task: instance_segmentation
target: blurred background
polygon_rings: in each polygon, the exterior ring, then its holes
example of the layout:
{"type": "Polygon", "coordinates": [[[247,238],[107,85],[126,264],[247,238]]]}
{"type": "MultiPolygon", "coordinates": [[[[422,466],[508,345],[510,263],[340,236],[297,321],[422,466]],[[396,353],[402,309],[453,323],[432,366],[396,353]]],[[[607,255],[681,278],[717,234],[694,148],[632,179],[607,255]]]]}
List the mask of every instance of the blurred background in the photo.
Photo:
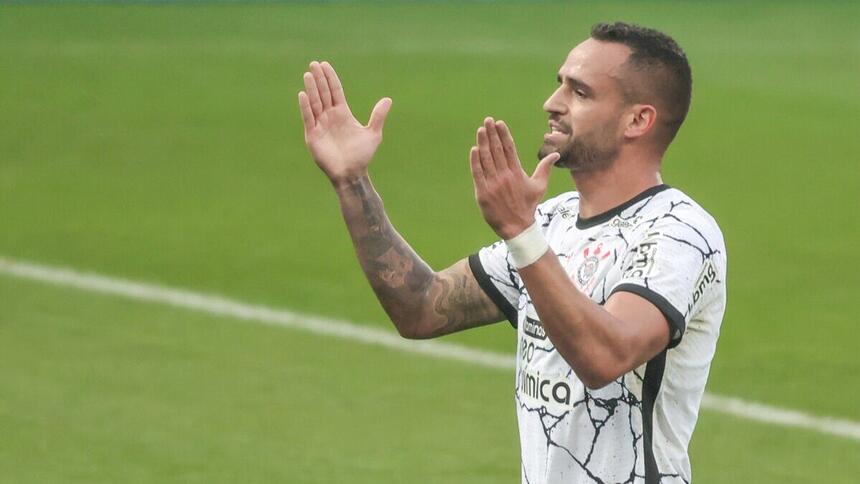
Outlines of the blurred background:
{"type": "MultiPolygon", "coordinates": [[[[305,151],[296,99],[308,61],[329,59],[338,70],[353,110],[362,122],[380,96],[394,98],[384,141],[370,171],[395,226],[437,270],[495,240],[474,203],[467,156],[476,128],[486,114],[508,121],[529,168],[547,125],[541,105],[555,87],[557,68],[595,22],[625,20],[665,30],[685,48],[694,72],[692,111],[665,159],[664,180],[693,196],[721,222],[729,252],[729,304],[707,391],[858,425],[860,392],[857,317],[860,312],[860,28],[857,2],[359,2],[144,2],[0,3],[0,258],[144,281],[393,331],[359,270],[332,191],[305,151]]],[[[13,277],[0,271],[0,483],[97,482],[519,482],[512,372],[432,358],[320,335],[13,277]]],[[[704,408],[690,448],[696,482],[855,483],[860,475],[860,442],[856,437],[768,424],[704,408]]],[[[444,338],[449,343],[513,355],[516,334],[506,323],[444,338]]],[[[572,189],[566,172],[554,172],[550,194],[572,189]]]]}

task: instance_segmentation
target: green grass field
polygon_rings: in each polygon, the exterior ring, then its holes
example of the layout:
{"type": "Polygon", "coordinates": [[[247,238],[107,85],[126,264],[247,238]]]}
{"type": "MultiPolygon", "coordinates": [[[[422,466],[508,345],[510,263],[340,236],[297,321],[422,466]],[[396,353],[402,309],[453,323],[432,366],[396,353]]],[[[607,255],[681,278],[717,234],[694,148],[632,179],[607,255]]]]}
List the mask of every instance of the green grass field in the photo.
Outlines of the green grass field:
{"type": "MultiPolygon", "coordinates": [[[[860,5],[849,3],[572,3],[349,3],[324,4],[0,5],[0,256],[179,287],[385,328],[390,327],[356,264],[332,191],[305,151],[295,97],[307,61],[327,58],[338,68],[354,110],[364,119],[378,97],[395,99],[372,175],[395,225],[431,265],[439,269],[494,240],[474,203],[466,153],[485,114],[507,120],[528,162],[547,125],[540,105],[554,87],[556,67],[595,21],[623,19],[665,29],[686,48],[695,76],[693,110],[665,162],[664,179],[702,202],[721,222],[729,251],[729,305],[708,388],[713,393],[860,422],[860,359],[857,355],[857,316],[860,312],[860,168],[860,5]]],[[[446,483],[517,482],[519,465],[511,374],[332,338],[0,276],[0,483],[108,482],[421,482],[446,483]]],[[[697,483],[855,483],[860,475],[860,442],[826,434],[762,424],[704,409],[690,449],[697,483]]],[[[444,338],[468,346],[513,354],[516,335],[506,323],[444,338]]],[[[551,192],[570,189],[569,176],[555,172],[551,192]]]]}

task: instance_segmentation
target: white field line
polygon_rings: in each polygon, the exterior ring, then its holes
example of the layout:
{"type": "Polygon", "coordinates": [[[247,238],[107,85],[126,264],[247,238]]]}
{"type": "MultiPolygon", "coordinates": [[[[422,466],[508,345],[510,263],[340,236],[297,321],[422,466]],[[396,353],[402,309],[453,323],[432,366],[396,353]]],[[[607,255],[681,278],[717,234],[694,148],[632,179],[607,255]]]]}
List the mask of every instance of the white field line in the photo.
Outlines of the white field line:
{"type": "MultiPolygon", "coordinates": [[[[441,359],[458,361],[488,368],[512,371],[515,367],[514,356],[437,341],[416,341],[403,339],[393,332],[373,328],[346,321],[247,303],[218,296],[199,293],[187,290],[129,280],[0,257],[0,274],[4,275],[92,292],[112,295],[140,301],[148,301],[206,313],[302,330],[317,334],[336,337],[411,353],[416,353],[441,359]]],[[[736,398],[706,393],[702,402],[703,408],[754,421],[789,427],[799,428],[860,441],[860,423],[848,420],[817,416],[795,410],[780,408],[736,398]]]]}

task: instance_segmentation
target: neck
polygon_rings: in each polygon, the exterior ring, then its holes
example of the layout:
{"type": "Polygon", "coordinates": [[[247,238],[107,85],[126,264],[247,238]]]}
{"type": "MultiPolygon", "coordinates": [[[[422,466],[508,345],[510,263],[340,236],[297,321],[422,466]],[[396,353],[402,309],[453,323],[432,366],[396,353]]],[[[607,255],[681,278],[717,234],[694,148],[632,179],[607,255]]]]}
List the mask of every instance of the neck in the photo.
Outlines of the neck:
{"type": "Polygon", "coordinates": [[[616,207],[633,198],[649,188],[662,184],[662,178],[659,171],[659,164],[632,162],[625,162],[620,159],[614,162],[610,167],[603,170],[590,172],[571,172],[572,177],[580,196],[579,204],[581,216],[587,218],[603,213],[616,207]]]}

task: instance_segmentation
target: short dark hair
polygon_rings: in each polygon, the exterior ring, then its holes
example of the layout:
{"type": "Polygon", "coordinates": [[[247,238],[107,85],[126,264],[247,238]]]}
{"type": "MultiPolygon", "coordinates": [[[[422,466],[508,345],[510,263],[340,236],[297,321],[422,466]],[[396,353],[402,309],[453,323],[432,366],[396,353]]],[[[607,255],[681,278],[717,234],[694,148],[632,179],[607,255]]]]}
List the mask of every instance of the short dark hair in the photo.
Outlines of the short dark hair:
{"type": "Polygon", "coordinates": [[[591,30],[591,37],[599,41],[619,43],[629,47],[631,52],[626,64],[636,72],[644,74],[625,83],[624,90],[629,100],[633,102],[639,101],[643,97],[656,96],[665,110],[667,116],[664,120],[668,136],[667,144],[673,139],[687,115],[691,103],[692,85],[692,74],[686,55],[676,41],[668,35],[657,30],[623,22],[595,24],[591,30]]]}

